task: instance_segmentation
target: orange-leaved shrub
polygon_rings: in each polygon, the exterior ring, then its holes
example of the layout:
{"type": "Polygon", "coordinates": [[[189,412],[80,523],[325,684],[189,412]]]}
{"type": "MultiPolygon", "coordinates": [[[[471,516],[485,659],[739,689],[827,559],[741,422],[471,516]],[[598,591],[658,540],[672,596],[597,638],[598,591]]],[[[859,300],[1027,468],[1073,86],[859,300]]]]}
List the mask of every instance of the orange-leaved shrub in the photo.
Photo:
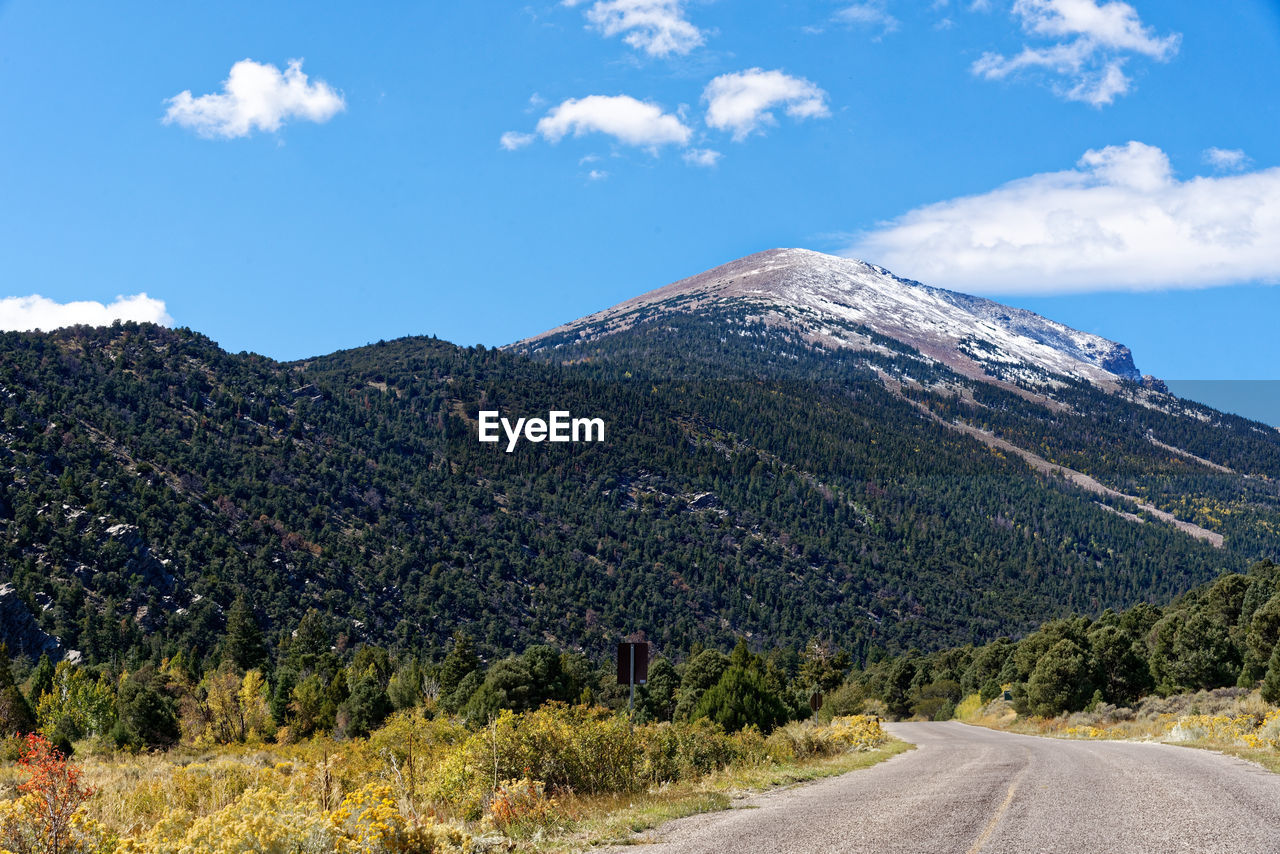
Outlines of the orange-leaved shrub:
{"type": "Polygon", "coordinates": [[[0,847],[16,854],[67,854],[110,850],[110,841],[100,827],[86,817],[80,808],[93,795],[93,789],[83,784],[81,770],[41,735],[29,734],[20,747],[19,766],[28,778],[19,785],[20,798],[0,804],[0,847]]]}

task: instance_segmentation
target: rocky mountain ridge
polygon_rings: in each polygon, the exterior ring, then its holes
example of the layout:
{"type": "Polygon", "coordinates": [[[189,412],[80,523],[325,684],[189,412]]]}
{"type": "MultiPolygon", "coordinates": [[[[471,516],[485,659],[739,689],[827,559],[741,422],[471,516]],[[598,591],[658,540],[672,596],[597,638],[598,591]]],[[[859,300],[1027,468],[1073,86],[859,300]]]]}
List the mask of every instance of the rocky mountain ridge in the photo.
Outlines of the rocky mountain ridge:
{"type": "Polygon", "coordinates": [[[1141,381],[1129,347],[1090,333],[1079,331],[1036,314],[979,297],[933,287],[899,277],[876,265],[801,249],[775,249],[745,257],[641,295],[509,346],[517,351],[532,352],[574,341],[590,341],[628,328],[640,320],[668,314],[696,312],[729,302],[753,306],[766,321],[799,333],[812,344],[827,348],[875,349],[865,330],[896,340],[968,377],[1038,381],[1047,373],[1083,379],[1110,389],[1120,380],[1141,381]]]}

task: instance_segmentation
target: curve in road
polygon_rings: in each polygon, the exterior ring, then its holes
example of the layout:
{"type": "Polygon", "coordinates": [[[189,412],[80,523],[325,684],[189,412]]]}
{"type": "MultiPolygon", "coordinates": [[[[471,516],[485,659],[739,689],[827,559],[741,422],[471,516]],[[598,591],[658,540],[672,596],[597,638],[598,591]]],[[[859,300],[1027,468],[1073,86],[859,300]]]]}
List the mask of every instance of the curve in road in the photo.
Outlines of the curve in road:
{"type": "Polygon", "coordinates": [[[1280,776],[1239,759],[1205,751],[1148,743],[1064,740],[1018,735],[949,722],[889,724],[889,731],[919,748],[867,769],[800,787],[745,799],[735,809],[677,820],[660,828],[644,854],[710,854],[714,852],[786,852],[790,854],[891,854],[958,854],[1044,852],[1063,854],[1202,852],[1218,854],[1280,854],[1280,776]]]}

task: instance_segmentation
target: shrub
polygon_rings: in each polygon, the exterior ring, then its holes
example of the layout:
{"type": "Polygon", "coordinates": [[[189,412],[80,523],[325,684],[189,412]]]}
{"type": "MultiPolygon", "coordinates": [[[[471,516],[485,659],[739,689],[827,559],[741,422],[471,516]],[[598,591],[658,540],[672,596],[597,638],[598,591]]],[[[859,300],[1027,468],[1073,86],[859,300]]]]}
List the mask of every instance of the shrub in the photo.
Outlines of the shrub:
{"type": "Polygon", "coordinates": [[[540,781],[524,778],[519,780],[505,781],[498,786],[489,805],[489,818],[496,827],[509,835],[516,833],[524,833],[547,827],[559,818],[556,800],[547,794],[545,784],[540,781]]]}
{"type": "Polygon", "coordinates": [[[19,787],[21,798],[0,804],[0,845],[16,854],[62,854],[74,851],[95,851],[108,849],[108,840],[95,823],[88,821],[80,810],[94,791],[81,783],[81,771],[43,737],[31,733],[24,741],[19,760],[20,767],[29,777],[19,787]]]}
{"type": "Polygon", "coordinates": [[[970,720],[975,718],[979,715],[984,704],[983,698],[981,694],[970,694],[964,698],[956,707],[954,713],[954,718],[958,720],[970,720]]]}
{"type": "Polygon", "coordinates": [[[769,688],[760,672],[754,668],[733,666],[726,670],[717,683],[703,694],[694,709],[693,718],[709,718],[731,733],[752,725],[766,735],[787,721],[788,713],[782,702],[769,688]]]}
{"type": "Polygon", "coordinates": [[[855,715],[862,712],[866,703],[865,692],[863,686],[850,683],[846,683],[825,696],[822,707],[815,716],[818,722],[827,723],[836,717],[855,715]]]}
{"type": "Polygon", "coordinates": [[[778,729],[769,738],[767,743],[773,756],[783,758],[806,759],[831,756],[852,751],[866,751],[883,744],[888,738],[876,718],[868,716],[846,716],[833,719],[830,724],[823,725],[810,722],[793,723],[778,729]]]}
{"type": "Polygon", "coordinates": [[[651,725],[637,731],[640,739],[638,770],[639,777],[650,784],[659,784],[697,777],[728,765],[737,757],[736,746],[720,726],[704,718],[690,723],[663,723],[651,725]]]}
{"type": "Polygon", "coordinates": [[[175,854],[192,850],[210,854],[239,854],[248,850],[265,854],[294,854],[301,851],[328,854],[423,854],[464,850],[471,840],[461,831],[407,815],[400,809],[389,787],[381,783],[369,784],[347,795],[331,813],[316,809],[290,794],[273,787],[252,788],[224,809],[188,822],[161,822],[140,838],[123,841],[117,854],[175,854]]]}

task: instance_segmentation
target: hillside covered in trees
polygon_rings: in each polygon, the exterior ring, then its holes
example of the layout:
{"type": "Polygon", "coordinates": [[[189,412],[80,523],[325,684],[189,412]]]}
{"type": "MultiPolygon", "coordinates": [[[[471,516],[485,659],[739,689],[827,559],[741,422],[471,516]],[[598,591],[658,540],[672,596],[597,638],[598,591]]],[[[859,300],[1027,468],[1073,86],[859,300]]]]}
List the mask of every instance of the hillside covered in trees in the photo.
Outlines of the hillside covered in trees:
{"type": "Polygon", "coordinates": [[[270,651],[285,647],[308,611],[315,611],[340,650],[366,643],[438,661],[455,631],[468,632],[485,658],[541,643],[600,656],[619,637],[639,632],[676,657],[698,644],[728,649],[741,637],[758,650],[826,639],[863,661],[884,651],[929,649],[1019,635],[1051,616],[1168,600],[1194,585],[1274,552],[1280,448],[1275,431],[1133,386],[1113,394],[1060,378],[1052,400],[962,377],[885,338],[876,352],[823,351],[739,313],[665,320],[584,345],[527,356],[418,338],[387,342],[294,364],[226,352],[194,332],[136,325],[0,336],[0,595],[11,652],[29,660],[75,648],[92,662],[156,663],[179,652],[196,665],[217,661],[232,602],[244,597],[270,651]],[[608,420],[606,443],[523,445],[511,452],[475,441],[479,409],[531,416],[552,408],[608,420]],[[1222,549],[1177,530],[1126,499],[1089,493],[955,429],[956,419],[988,431],[1224,536],[1222,549]]]}
{"type": "Polygon", "coordinates": [[[1280,566],[1263,560],[1244,573],[1232,573],[1187,592],[1163,608],[1144,603],[1120,612],[1108,610],[1096,618],[1075,616],[1048,621],[1018,641],[1002,637],[987,644],[890,657],[852,674],[835,704],[861,707],[868,698],[883,703],[886,713],[898,717],[950,718],[960,699],[977,693],[983,703],[1007,692],[1019,714],[1047,717],[1100,706],[1133,707],[1143,698],[1235,687],[1250,691],[1260,687],[1263,701],[1280,705],[1280,566]]]}

